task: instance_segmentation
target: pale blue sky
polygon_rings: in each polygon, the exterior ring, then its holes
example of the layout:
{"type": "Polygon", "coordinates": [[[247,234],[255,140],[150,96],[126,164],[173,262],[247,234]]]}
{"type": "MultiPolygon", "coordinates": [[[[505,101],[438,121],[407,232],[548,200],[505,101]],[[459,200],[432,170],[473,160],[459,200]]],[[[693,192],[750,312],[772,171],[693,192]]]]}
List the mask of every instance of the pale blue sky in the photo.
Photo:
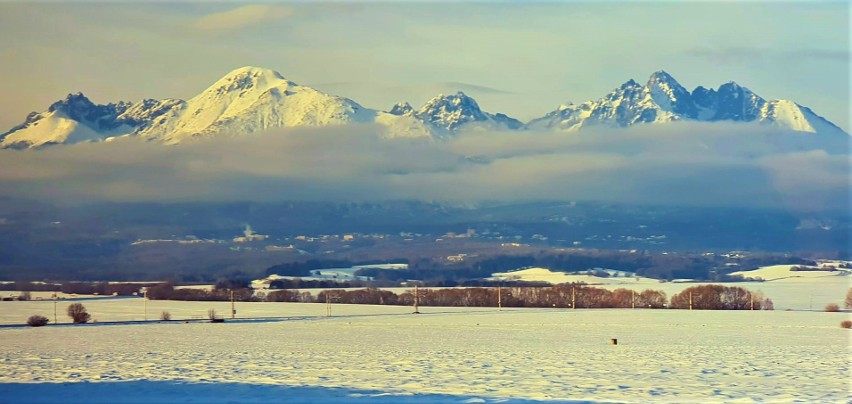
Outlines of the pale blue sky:
{"type": "Polygon", "coordinates": [[[543,115],[566,101],[581,102],[600,97],[630,78],[644,82],[653,71],[665,69],[690,90],[697,86],[714,87],[733,79],[765,98],[793,99],[849,131],[849,98],[850,6],[845,2],[750,3],[714,2],[681,4],[664,2],[528,3],[269,3],[251,6],[247,3],[2,3],[0,11],[0,133],[23,121],[28,112],[45,110],[49,104],[71,92],[81,91],[97,102],[154,98],[190,98],[232,69],[249,64],[274,69],[295,82],[354,99],[369,108],[388,109],[396,102],[408,101],[417,106],[438,93],[461,89],[474,96],[484,109],[526,120],[543,115]]]}

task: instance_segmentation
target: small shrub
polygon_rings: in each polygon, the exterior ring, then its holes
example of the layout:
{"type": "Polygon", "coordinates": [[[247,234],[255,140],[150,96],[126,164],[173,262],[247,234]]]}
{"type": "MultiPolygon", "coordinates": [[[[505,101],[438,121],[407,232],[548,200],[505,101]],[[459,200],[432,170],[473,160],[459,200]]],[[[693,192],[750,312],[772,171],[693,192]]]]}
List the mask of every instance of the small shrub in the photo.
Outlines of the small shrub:
{"type": "Polygon", "coordinates": [[[48,324],[49,320],[49,319],[43,316],[37,315],[33,315],[28,318],[27,323],[29,325],[33,327],[38,327],[43,326],[48,324]]]}
{"type": "Polygon", "coordinates": [[[72,319],[73,323],[81,324],[86,323],[92,318],[87,312],[85,308],[82,304],[78,303],[74,303],[68,306],[67,311],[68,316],[72,319]]]}
{"type": "Polygon", "coordinates": [[[841,328],[852,329],[852,321],[848,320],[845,320],[840,322],[841,328]]]}
{"type": "Polygon", "coordinates": [[[207,315],[208,315],[208,319],[212,320],[216,320],[218,318],[215,310],[211,308],[210,310],[209,308],[207,315]]]}
{"type": "Polygon", "coordinates": [[[834,303],[831,303],[825,306],[825,311],[828,312],[839,312],[840,310],[839,305],[838,305],[834,303]]]}
{"type": "Polygon", "coordinates": [[[852,288],[849,288],[845,299],[845,308],[850,309],[852,309],[852,288]]]}
{"type": "Polygon", "coordinates": [[[160,319],[164,321],[168,321],[171,320],[171,316],[170,312],[166,311],[162,311],[160,317],[160,319]]]}

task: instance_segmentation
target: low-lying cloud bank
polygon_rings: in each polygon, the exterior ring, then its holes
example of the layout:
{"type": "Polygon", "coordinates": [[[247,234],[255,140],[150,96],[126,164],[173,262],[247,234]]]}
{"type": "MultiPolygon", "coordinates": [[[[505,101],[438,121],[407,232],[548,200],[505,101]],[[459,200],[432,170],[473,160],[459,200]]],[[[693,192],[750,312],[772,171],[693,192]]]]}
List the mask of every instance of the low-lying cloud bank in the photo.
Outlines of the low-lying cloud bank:
{"type": "Polygon", "coordinates": [[[56,202],[93,201],[273,201],[280,200],[371,201],[413,199],[435,201],[506,201],[574,200],[675,205],[776,207],[810,211],[849,209],[850,163],[849,139],[819,139],[814,135],[782,132],[750,125],[688,124],[670,126],[562,133],[518,132],[470,132],[445,142],[382,139],[381,129],[372,125],[279,130],[235,138],[219,137],[170,147],[126,138],[112,142],[53,147],[34,151],[0,150],[0,196],[35,198],[56,202]]]}

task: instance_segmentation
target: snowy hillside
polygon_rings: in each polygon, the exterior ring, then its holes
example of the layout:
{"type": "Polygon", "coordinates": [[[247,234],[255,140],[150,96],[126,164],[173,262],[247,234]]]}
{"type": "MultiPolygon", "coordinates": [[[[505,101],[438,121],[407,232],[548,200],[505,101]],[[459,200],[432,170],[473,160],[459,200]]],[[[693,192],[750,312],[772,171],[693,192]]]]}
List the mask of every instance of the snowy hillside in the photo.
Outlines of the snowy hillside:
{"type": "Polygon", "coordinates": [[[257,67],[242,67],[227,74],[201,93],[187,101],[174,99],[146,100],[137,103],[123,102],[96,105],[79,92],[55,103],[46,112],[30,114],[23,123],[0,135],[0,148],[33,148],[48,145],[100,141],[123,136],[137,136],[151,141],[174,144],[193,138],[225,134],[238,136],[273,128],[342,125],[353,123],[374,123],[384,128],[383,135],[388,138],[444,139],[463,131],[495,130],[500,131],[526,129],[571,131],[589,127],[627,127],[639,124],[662,124],[678,121],[719,121],[752,122],[794,132],[814,133],[845,141],[849,137],[844,131],[807,108],[788,100],[766,100],[734,82],[723,84],[717,90],[698,87],[690,93],[665,71],[654,72],[645,85],[630,80],[600,99],[579,104],[568,104],[526,124],[500,113],[493,114],[483,111],[475,100],[462,92],[434,97],[417,110],[407,103],[399,103],[386,112],[367,108],[350,99],[326,93],[292,82],[276,71],[257,67]]]}
{"type": "Polygon", "coordinates": [[[741,276],[745,279],[751,279],[767,281],[798,281],[802,279],[809,279],[826,278],[830,280],[838,280],[842,283],[847,283],[852,270],[836,266],[840,262],[829,262],[814,266],[784,265],[778,265],[763,267],[754,270],[734,272],[729,275],[741,276]]]}
{"type": "Polygon", "coordinates": [[[605,271],[601,270],[601,272],[607,272],[608,276],[606,277],[597,276],[589,272],[581,273],[570,273],[555,271],[545,268],[527,268],[514,271],[492,274],[490,280],[509,281],[540,282],[545,282],[550,284],[573,283],[584,283],[590,285],[626,285],[635,286],[640,285],[653,287],[659,284],[659,280],[637,276],[634,274],[616,271],[605,271]]]}

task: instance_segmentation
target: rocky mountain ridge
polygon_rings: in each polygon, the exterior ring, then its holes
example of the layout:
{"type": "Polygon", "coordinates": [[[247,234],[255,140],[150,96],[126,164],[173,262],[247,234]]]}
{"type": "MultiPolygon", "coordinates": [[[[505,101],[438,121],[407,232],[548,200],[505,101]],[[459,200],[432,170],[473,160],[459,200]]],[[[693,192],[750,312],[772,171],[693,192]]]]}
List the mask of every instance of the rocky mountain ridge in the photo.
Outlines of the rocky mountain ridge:
{"type": "Polygon", "coordinates": [[[0,148],[36,148],[48,145],[104,141],[133,136],[166,144],[175,144],[199,137],[236,136],[282,127],[345,125],[355,123],[375,123],[384,128],[384,135],[389,138],[445,139],[465,130],[519,130],[574,131],[590,127],[622,128],[642,124],[665,124],[678,121],[727,122],[752,122],[789,131],[811,133],[834,137],[849,135],[808,108],[789,100],[766,100],[734,82],[725,83],[715,90],[699,86],[690,93],[664,70],[653,73],[645,85],[631,79],[598,100],[565,105],[525,124],[504,114],[484,112],[475,100],[462,92],[434,97],[417,110],[408,103],[397,104],[388,111],[380,111],[364,107],[350,99],[325,93],[289,80],[274,70],[247,66],[230,72],[198,95],[186,101],[171,99],[95,104],[81,93],[73,94],[53,104],[44,112],[29,114],[23,123],[0,135],[0,148]]]}

